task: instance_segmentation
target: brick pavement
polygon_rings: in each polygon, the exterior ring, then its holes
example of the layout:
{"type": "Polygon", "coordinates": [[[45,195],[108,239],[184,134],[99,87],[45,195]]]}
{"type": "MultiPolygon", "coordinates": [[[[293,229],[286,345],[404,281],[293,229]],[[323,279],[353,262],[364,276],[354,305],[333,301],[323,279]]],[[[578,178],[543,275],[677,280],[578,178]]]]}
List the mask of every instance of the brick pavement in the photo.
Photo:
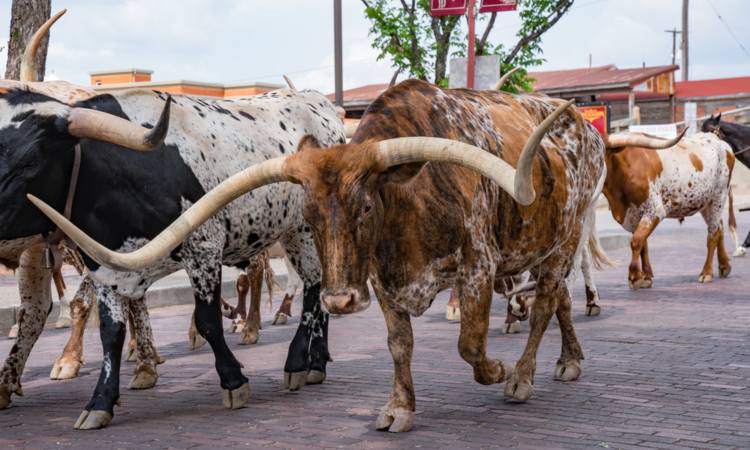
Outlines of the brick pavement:
{"type": "MultiPolygon", "coordinates": [[[[47,380],[48,372],[64,341],[65,331],[47,330],[31,358],[24,379],[25,398],[15,398],[13,408],[0,412],[0,448],[62,448],[264,448],[356,447],[365,448],[479,448],[500,447],[541,448],[750,448],[750,300],[745,288],[750,272],[750,258],[735,259],[732,277],[703,286],[695,282],[705,254],[705,230],[699,221],[689,221],[677,234],[675,224],[660,229],[650,245],[656,277],[654,289],[632,292],[626,288],[626,265],[596,274],[604,309],[600,318],[584,318],[582,292],[577,288],[574,306],[576,327],[586,355],[581,381],[565,384],[551,380],[561,341],[554,319],[540,349],[534,397],[525,405],[505,404],[501,385],[481,386],[473,382],[471,369],[457,354],[457,326],[442,319],[447,296],[443,293],[424,317],[414,320],[416,345],[413,366],[418,405],[415,430],[398,436],[373,430],[377,410],[387,399],[391,382],[391,361],[386,345],[384,323],[376,303],[362,314],[334,319],[331,325],[332,358],[327,382],[291,394],[280,389],[285,350],[297,324],[271,328],[266,310],[260,344],[249,347],[239,346],[237,334],[228,338],[252,383],[250,407],[237,411],[223,410],[211,352],[206,348],[190,353],[185,339],[190,307],[180,306],[159,309],[152,312],[157,344],[168,362],[161,366],[158,387],[145,391],[122,390],[122,403],[110,428],[93,432],[75,432],[71,426],[93,390],[101,357],[95,331],[87,331],[87,362],[79,379],[60,382],[47,380]]],[[[491,354],[515,363],[526,340],[527,324],[520,335],[501,335],[504,305],[498,301],[493,308],[489,346],[491,354]]],[[[123,363],[123,387],[127,384],[134,363],[123,363]]],[[[629,260],[627,249],[611,254],[621,262],[629,260]]],[[[0,353],[5,355],[13,342],[0,340],[0,353]]]]}

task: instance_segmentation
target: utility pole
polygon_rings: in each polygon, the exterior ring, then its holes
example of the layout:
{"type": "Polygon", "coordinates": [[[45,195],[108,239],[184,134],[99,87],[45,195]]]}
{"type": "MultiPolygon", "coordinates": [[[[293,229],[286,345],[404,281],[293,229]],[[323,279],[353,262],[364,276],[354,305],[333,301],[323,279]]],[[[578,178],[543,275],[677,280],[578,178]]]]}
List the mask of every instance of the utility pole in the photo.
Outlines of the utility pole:
{"type": "Polygon", "coordinates": [[[342,0],[334,0],[334,36],[335,58],[335,105],[343,107],[343,78],[342,35],[342,0]]]}
{"type": "Polygon", "coordinates": [[[469,0],[467,17],[468,23],[468,55],[467,61],[468,65],[467,70],[467,88],[472,89],[474,88],[475,58],[475,14],[474,12],[475,0],[469,0]]]}
{"type": "Polygon", "coordinates": [[[689,46],[688,21],[689,0],[683,0],[682,13],[682,41],[681,45],[682,55],[682,81],[688,81],[689,77],[689,46]]]}
{"type": "Polygon", "coordinates": [[[666,33],[671,33],[672,35],[672,65],[675,65],[676,61],[676,36],[682,33],[675,28],[673,30],[665,30],[666,33]]]}

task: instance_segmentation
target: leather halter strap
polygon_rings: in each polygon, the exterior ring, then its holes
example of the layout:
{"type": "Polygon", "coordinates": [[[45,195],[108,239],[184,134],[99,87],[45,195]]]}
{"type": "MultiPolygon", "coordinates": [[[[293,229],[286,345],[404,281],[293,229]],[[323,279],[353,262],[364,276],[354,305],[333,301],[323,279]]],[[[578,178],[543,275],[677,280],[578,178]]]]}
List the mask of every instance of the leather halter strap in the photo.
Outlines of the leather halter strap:
{"type": "MultiPolygon", "coordinates": [[[[73,201],[76,195],[76,188],[78,185],[78,176],[81,171],[81,143],[75,145],[75,151],[73,157],[73,167],[70,172],[70,184],[68,184],[68,195],[65,200],[65,209],[62,211],[66,219],[70,220],[70,217],[73,212],[73,201]]],[[[48,244],[57,245],[65,239],[65,235],[58,227],[49,236],[46,240],[48,244]]],[[[68,247],[72,250],[75,250],[76,246],[73,242],[67,242],[68,247]]]]}

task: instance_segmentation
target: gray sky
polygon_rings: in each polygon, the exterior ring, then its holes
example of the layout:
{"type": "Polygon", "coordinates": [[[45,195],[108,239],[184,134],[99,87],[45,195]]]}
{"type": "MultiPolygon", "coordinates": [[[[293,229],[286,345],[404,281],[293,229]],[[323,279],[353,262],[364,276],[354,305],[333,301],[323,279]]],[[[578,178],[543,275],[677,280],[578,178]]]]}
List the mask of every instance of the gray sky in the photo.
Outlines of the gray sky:
{"type": "MultiPolygon", "coordinates": [[[[79,84],[87,84],[89,71],[135,67],[154,70],[154,80],[185,79],[221,83],[245,81],[282,82],[281,73],[289,74],[299,88],[314,88],[327,93],[333,91],[333,43],[332,0],[52,0],[53,13],[67,7],[69,12],[54,26],[46,74],[79,84]]],[[[576,0],[571,10],[544,38],[543,47],[547,61],[540,69],[558,69],[586,67],[591,52],[594,65],[615,64],[620,68],[669,64],[671,60],[671,36],[663,30],[681,27],[681,0],[576,0]]],[[[715,78],[750,75],[750,0],[690,0],[690,19],[691,79],[715,78]],[[724,18],[726,24],[720,21],[715,10],[724,18]]],[[[393,71],[388,61],[376,61],[377,53],[369,45],[369,23],[364,17],[362,3],[358,0],[343,0],[345,88],[389,81],[393,71]]],[[[492,37],[493,41],[512,45],[519,25],[518,14],[500,13],[492,37]]],[[[0,5],[0,35],[7,39],[11,0],[1,0],[0,5]]],[[[4,70],[6,54],[0,52],[0,63],[4,70]]]]}

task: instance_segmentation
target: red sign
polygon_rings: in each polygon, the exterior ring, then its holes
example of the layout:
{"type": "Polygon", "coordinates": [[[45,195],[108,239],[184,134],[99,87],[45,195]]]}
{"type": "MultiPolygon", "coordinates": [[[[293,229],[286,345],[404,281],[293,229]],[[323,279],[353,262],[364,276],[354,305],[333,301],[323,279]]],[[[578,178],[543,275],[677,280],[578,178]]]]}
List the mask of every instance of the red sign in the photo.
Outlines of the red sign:
{"type": "Polygon", "coordinates": [[[465,14],[467,6],[467,0],[431,0],[430,7],[430,12],[431,16],[438,16],[461,15],[465,14]]]}
{"type": "Polygon", "coordinates": [[[587,105],[578,105],[577,108],[582,114],[585,120],[589,122],[599,131],[602,136],[607,136],[608,132],[609,119],[608,114],[608,108],[606,104],[591,104],[587,105]]]}
{"type": "Polygon", "coordinates": [[[479,12],[481,13],[496,12],[508,11],[512,11],[516,10],[517,4],[517,0],[481,0],[479,12]]]}

